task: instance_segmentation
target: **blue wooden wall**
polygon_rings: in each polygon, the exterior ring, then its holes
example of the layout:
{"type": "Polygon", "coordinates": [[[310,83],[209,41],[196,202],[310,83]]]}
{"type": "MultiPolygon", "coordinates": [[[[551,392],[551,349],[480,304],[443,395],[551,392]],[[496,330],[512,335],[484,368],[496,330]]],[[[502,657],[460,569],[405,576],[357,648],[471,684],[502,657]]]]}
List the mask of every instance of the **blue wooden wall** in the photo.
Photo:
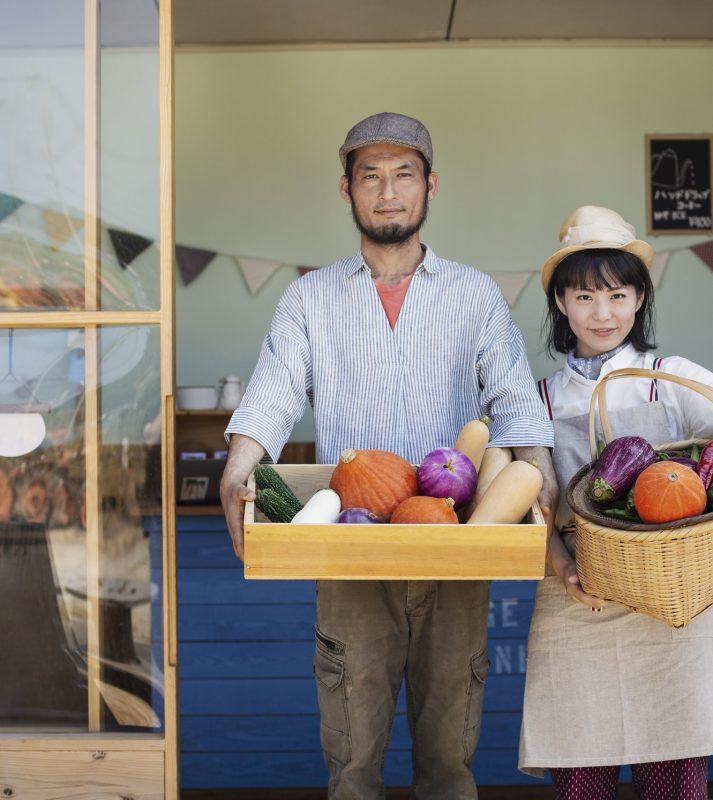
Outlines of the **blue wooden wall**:
{"type": "MultiPolygon", "coordinates": [[[[314,607],[314,583],[307,581],[244,581],[241,563],[235,558],[222,516],[186,516],[178,518],[178,561],[181,777],[183,788],[258,787],[309,787],[326,785],[326,773],[320,749],[316,691],[312,674],[314,607]]],[[[482,731],[473,769],[479,785],[537,783],[517,771],[517,752],[524,679],[527,631],[532,610],[535,583],[509,581],[492,583],[489,629],[490,671],[486,686],[482,731]]],[[[399,702],[385,773],[388,786],[410,785],[410,743],[402,695],[399,702]]],[[[153,564],[160,565],[160,519],[146,518],[146,531],[151,535],[153,564]]],[[[155,618],[155,630],[160,632],[160,620],[155,618]]],[[[160,586],[160,571],[153,578],[160,586]]]]}

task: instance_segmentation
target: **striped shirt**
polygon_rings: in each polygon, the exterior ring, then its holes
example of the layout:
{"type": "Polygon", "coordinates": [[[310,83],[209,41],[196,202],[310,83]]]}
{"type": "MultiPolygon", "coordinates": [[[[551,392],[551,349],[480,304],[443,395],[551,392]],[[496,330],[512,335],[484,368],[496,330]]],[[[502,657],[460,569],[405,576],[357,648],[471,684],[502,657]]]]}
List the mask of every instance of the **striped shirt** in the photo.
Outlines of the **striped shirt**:
{"type": "Polygon", "coordinates": [[[314,409],[317,462],[335,464],[343,448],[392,450],[415,464],[436,447],[452,447],[464,423],[487,414],[492,419],[490,443],[498,446],[553,445],[552,427],[536,389],[526,357],[522,336],[497,285],[490,277],[472,267],[439,258],[427,247],[424,259],[416,271],[395,326],[392,331],[362,254],[307,273],[289,285],[279,302],[256,367],[241,404],[232,417],[225,434],[242,433],[258,441],[275,462],[296,423],[302,417],[308,399],[314,409]]]}

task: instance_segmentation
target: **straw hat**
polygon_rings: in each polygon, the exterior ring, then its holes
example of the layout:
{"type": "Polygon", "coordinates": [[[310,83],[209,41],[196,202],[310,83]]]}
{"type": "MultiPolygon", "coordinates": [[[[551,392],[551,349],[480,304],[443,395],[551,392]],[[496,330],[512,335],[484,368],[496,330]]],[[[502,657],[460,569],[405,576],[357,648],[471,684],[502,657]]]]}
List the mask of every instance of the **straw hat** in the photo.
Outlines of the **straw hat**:
{"type": "Polygon", "coordinates": [[[542,285],[546,294],[556,266],[571,253],[587,249],[619,249],[634,254],[650,269],[653,259],[653,249],[648,243],[637,239],[634,227],[628,223],[615,211],[603,207],[593,206],[581,206],[573,211],[564,222],[560,230],[560,248],[544,262],[541,272],[542,285]]]}

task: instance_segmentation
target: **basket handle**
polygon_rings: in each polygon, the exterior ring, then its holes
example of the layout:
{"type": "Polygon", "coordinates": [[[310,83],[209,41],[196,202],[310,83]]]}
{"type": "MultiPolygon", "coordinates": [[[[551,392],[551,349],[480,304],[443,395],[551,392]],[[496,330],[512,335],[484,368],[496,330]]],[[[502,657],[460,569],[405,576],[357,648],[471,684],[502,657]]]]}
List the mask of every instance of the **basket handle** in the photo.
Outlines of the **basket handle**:
{"type": "Polygon", "coordinates": [[[603,435],[606,444],[612,439],[605,397],[605,389],[607,381],[628,377],[640,377],[673,382],[697,392],[713,403],[713,387],[691,379],[661,371],[638,368],[626,368],[613,371],[604,376],[594,389],[591,397],[589,413],[589,434],[591,458],[594,463],[597,457],[597,450],[595,424],[595,412],[598,404],[603,435]]]}

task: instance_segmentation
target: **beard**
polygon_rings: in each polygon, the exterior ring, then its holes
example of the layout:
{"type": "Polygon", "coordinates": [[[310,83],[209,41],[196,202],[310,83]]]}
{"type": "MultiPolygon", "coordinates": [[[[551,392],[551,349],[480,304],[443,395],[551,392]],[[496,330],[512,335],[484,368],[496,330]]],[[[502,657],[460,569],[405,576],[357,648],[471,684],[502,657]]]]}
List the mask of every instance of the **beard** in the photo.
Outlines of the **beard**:
{"type": "Polygon", "coordinates": [[[371,226],[361,219],[352,200],[351,207],[352,217],[359,232],[372,243],[377,245],[398,246],[402,245],[421,229],[426,220],[428,211],[428,195],[426,190],[421,211],[418,219],[410,225],[404,225],[393,222],[377,226],[371,226]]]}

